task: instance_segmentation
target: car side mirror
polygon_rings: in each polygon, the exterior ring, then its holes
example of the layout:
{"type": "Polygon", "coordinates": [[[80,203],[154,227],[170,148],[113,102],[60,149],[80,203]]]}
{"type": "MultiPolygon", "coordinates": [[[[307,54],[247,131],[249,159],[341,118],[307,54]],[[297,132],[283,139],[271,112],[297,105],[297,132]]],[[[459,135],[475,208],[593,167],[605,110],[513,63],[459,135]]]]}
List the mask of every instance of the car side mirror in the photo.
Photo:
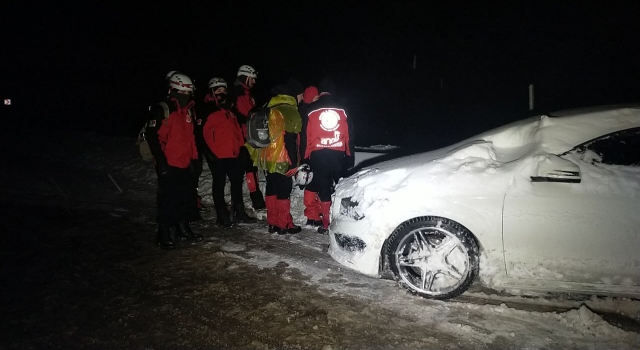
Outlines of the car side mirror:
{"type": "Polygon", "coordinates": [[[581,181],[580,169],[578,165],[570,161],[554,155],[548,155],[544,160],[539,163],[536,171],[536,175],[532,176],[531,177],[532,182],[552,182],[575,183],[580,183],[581,181]]]}

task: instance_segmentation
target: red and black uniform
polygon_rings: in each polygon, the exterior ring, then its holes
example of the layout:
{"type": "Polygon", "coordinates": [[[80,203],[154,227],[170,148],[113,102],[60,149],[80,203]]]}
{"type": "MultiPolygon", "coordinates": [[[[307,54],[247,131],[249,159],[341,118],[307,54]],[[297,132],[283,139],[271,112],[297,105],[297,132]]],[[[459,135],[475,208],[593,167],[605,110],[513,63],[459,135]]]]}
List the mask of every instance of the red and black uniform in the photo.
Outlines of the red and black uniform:
{"type": "MultiPolygon", "coordinates": [[[[246,120],[249,113],[255,106],[255,101],[251,94],[250,88],[239,80],[235,80],[233,91],[233,110],[242,129],[242,135],[246,141],[246,120]]],[[[258,169],[254,164],[245,146],[241,147],[241,153],[240,157],[242,166],[244,170],[247,184],[254,209],[262,209],[266,208],[263,195],[258,184],[258,169]]]]}
{"type": "Polygon", "coordinates": [[[344,175],[345,167],[350,167],[348,163],[353,163],[353,129],[352,122],[346,111],[330,93],[322,93],[317,101],[305,106],[304,111],[300,145],[300,153],[305,162],[309,163],[313,172],[312,182],[306,186],[304,194],[305,214],[310,221],[318,222],[322,220],[322,227],[327,230],[329,223],[329,215],[334,184],[344,175]]]}
{"type": "Polygon", "coordinates": [[[205,97],[206,118],[203,120],[202,135],[203,140],[206,145],[206,156],[212,175],[212,194],[219,224],[226,226],[231,225],[230,215],[224,197],[224,192],[227,176],[231,187],[231,195],[236,221],[247,222],[254,222],[253,220],[247,221],[248,217],[244,211],[244,205],[242,192],[243,170],[240,158],[241,149],[245,143],[241,128],[235,115],[226,103],[218,101],[211,93],[205,97]]]}
{"type": "Polygon", "coordinates": [[[173,225],[187,222],[199,216],[195,205],[197,193],[193,185],[192,162],[198,158],[198,154],[194,136],[193,117],[189,111],[194,105],[193,101],[187,102],[186,98],[181,106],[176,98],[169,97],[165,102],[169,108],[169,115],[166,119],[163,107],[159,104],[152,107],[146,129],[146,135],[150,149],[153,155],[157,173],[159,186],[158,193],[158,216],[157,221],[159,225],[173,225]]]}

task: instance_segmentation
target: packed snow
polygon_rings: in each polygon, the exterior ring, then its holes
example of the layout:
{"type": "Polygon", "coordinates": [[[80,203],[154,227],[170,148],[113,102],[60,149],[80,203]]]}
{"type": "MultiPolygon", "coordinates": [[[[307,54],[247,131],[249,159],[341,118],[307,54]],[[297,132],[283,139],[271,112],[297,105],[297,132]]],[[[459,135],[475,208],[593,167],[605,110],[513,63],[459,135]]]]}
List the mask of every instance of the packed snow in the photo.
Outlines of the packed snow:
{"type": "MultiPolygon", "coordinates": [[[[394,283],[387,280],[373,279],[346,269],[329,260],[306,255],[301,247],[308,248],[318,247],[315,242],[321,241],[324,236],[307,237],[303,236],[280,237],[273,235],[281,246],[292,253],[285,256],[266,251],[253,249],[237,256],[262,268],[272,268],[286,263],[287,269],[300,271],[309,279],[308,283],[319,285],[327,293],[354,296],[383,306],[391,310],[398,310],[410,317],[414,323],[461,337],[468,341],[489,345],[499,343],[501,338],[511,338],[523,346],[517,348],[541,349],[558,344],[565,349],[569,343],[571,348],[599,349],[605,346],[611,349],[628,349],[630,344],[640,344],[640,334],[624,330],[609,323],[591,310],[615,310],[640,320],[639,301],[610,298],[603,300],[593,297],[588,303],[553,299],[494,296],[481,295],[488,300],[494,298],[504,302],[498,305],[488,305],[427,300],[407,294],[394,283]],[[517,302],[536,302],[543,305],[575,309],[562,312],[550,312],[528,311],[509,307],[504,303],[517,302]]],[[[237,246],[220,241],[223,250],[229,253],[238,252],[237,246]]],[[[265,234],[253,228],[253,233],[259,236],[265,234]]]]}

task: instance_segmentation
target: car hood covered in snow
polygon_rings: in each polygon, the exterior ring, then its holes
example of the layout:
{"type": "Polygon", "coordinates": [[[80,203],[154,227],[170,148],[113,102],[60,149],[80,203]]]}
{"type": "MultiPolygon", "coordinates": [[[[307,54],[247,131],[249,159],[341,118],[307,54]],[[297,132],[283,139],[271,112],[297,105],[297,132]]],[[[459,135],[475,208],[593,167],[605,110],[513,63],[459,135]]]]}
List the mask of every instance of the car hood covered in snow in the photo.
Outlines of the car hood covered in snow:
{"type": "Polygon", "coordinates": [[[468,197],[475,198],[501,196],[518,177],[531,177],[541,162],[570,150],[574,147],[601,135],[640,125],[640,105],[604,107],[557,112],[547,116],[538,116],[522,120],[481,134],[442,149],[400,158],[376,164],[340,181],[335,191],[338,197],[352,197],[354,201],[370,203],[371,210],[376,207],[375,202],[392,198],[399,199],[399,203],[406,203],[417,212],[426,213],[433,201],[418,200],[427,196],[432,199],[447,197],[456,200],[468,197]]]}

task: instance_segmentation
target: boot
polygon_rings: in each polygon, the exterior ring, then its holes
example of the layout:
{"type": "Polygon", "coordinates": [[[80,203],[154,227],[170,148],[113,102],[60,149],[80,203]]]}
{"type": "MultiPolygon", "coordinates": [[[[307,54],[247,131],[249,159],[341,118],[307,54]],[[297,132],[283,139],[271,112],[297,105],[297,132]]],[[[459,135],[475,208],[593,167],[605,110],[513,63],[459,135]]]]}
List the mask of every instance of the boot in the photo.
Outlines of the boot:
{"type": "Polygon", "coordinates": [[[257,190],[253,192],[250,192],[250,197],[252,202],[252,206],[254,210],[261,210],[266,208],[265,201],[261,192],[259,189],[255,189],[257,190]]]}
{"type": "Polygon", "coordinates": [[[302,230],[302,228],[301,227],[294,224],[292,224],[286,229],[286,233],[291,234],[296,234],[301,232],[302,230]]]}
{"type": "Polygon", "coordinates": [[[166,250],[170,250],[175,248],[175,243],[171,239],[172,231],[175,231],[175,226],[164,224],[158,224],[158,236],[157,243],[159,247],[166,250]]]}
{"type": "Polygon", "coordinates": [[[202,241],[203,237],[203,236],[199,234],[195,234],[191,229],[186,221],[185,221],[178,223],[178,231],[177,229],[178,236],[183,237],[187,240],[198,242],[202,241]]]}
{"type": "Polygon", "coordinates": [[[256,223],[258,219],[249,216],[245,211],[244,207],[241,202],[238,206],[238,204],[234,205],[234,221],[237,223],[256,223]]]}
{"type": "Polygon", "coordinates": [[[202,213],[208,212],[208,208],[207,208],[203,205],[201,196],[198,195],[197,198],[197,207],[199,212],[202,213]]]}
{"type": "Polygon", "coordinates": [[[328,229],[321,226],[319,226],[317,232],[320,234],[324,234],[322,235],[328,234],[329,230],[328,229]]]}
{"type": "Polygon", "coordinates": [[[232,228],[235,224],[231,221],[230,216],[228,211],[225,207],[225,209],[216,210],[217,216],[217,218],[216,223],[219,225],[223,228],[228,229],[232,228]]]}
{"type": "Polygon", "coordinates": [[[269,228],[269,232],[272,233],[277,233],[278,235],[295,234],[299,233],[303,230],[302,229],[301,227],[294,224],[292,224],[287,228],[281,228],[277,226],[270,226],[269,228]]]}
{"type": "Polygon", "coordinates": [[[317,227],[322,226],[322,220],[316,220],[308,219],[306,223],[306,225],[314,227],[317,227]]]}
{"type": "Polygon", "coordinates": [[[284,228],[281,228],[277,226],[273,226],[273,230],[272,233],[275,233],[279,235],[284,235],[288,234],[288,229],[284,228]]]}

